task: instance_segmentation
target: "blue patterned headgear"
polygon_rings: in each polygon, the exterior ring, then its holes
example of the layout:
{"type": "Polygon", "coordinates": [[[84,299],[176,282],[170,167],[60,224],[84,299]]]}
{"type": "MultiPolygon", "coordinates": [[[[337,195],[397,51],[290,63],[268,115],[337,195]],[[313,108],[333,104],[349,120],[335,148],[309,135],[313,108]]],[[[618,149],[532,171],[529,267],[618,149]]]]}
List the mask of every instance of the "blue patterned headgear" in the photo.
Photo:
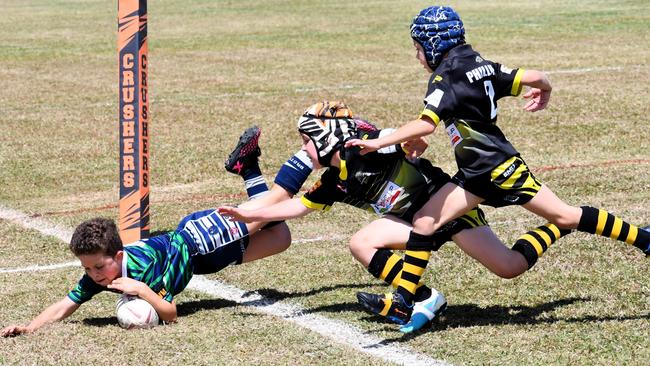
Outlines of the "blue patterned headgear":
{"type": "Polygon", "coordinates": [[[465,43],[464,33],[465,33],[464,27],[459,15],[450,7],[436,6],[432,6],[422,10],[417,16],[415,16],[411,25],[411,37],[423,47],[427,63],[433,71],[438,66],[444,54],[449,50],[454,47],[465,43]]]}

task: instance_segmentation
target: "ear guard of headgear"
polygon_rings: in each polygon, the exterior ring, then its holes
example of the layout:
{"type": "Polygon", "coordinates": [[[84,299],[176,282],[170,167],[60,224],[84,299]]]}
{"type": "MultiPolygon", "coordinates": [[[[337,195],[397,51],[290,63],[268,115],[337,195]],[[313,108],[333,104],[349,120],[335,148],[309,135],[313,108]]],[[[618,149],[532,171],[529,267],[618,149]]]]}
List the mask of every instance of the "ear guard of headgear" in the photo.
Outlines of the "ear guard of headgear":
{"type": "Polygon", "coordinates": [[[441,61],[444,54],[452,48],[465,43],[464,36],[465,32],[463,24],[458,13],[450,7],[437,6],[433,6],[422,10],[417,16],[415,16],[411,25],[411,37],[423,47],[427,63],[432,70],[435,70],[441,61]]]}
{"type": "Polygon", "coordinates": [[[321,166],[330,166],[330,162],[333,155],[343,144],[346,140],[356,135],[356,125],[353,119],[352,111],[342,102],[328,101],[323,101],[310,106],[299,119],[298,124],[298,131],[308,136],[314,143],[318,156],[318,160],[321,166]]]}

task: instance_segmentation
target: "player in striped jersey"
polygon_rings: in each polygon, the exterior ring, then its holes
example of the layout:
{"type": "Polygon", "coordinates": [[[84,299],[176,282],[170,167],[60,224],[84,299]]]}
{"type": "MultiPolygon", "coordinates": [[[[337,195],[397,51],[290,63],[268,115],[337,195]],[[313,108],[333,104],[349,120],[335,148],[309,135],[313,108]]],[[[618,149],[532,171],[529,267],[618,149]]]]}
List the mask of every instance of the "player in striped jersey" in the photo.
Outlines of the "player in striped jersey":
{"type": "MultiPolygon", "coordinates": [[[[423,268],[426,264],[417,251],[407,254],[403,260],[390,249],[403,250],[408,239],[413,215],[424,203],[430,194],[450,181],[450,177],[424,159],[409,161],[401,144],[394,145],[371,154],[362,155],[358,148],[345,148],[342,143],[351,137],[370,138],[391,134],[390,130],[359,132],[348,108],[341,103],[323,102],[311,106],[299,120],[299,128],[303,141],[303,147],[315,168],[328,167],[318,182],[302,197],[254,211],[240,208],[220,207],[219,211],[243,221],[276,220],[300,217],[316,210],[329,210],[335,202],[342,202],[383,216],[358,231],[350,240],[350,250],[372,275],[394,286],[404,280],[410,280],[416,303],[413,309],[396,308],[389,298],[371,296],[365,293],[358,293],[359,302],[372,312],[383,315],[400,324],[405,324],[410,316],[411,321],[404,331],[409,332],[422,328],[446,305],[444,297],[436,291],[413,279],[412,266],[406,262],[414,262],[423,268]]],[[[490,229],[481,211],[477,208],[449,223],[435,234],[434,242],[421,243],[423,249],[435,250],[448,240],[453,240],[464,251],[500,277],[513,278],[529,269],[529,265],[520,252],[507,248],[490,229]]],[[[286,188],[284,176],[294,169],[283,172],[284,166],[276,177],[276,184],[286,188]]],[[[547,225],[538,231],[550,231],[552,235],[560,231],[553,225],[547,225]]],[[[288,189],[293,194],[298,193],[299,185],[288,189]]]]}
{"type": "MultiPolygon", "coordinates": [[[[497,101],[503,97],[520,95],[523,85],[531,88],[522,96],[528,100],[523,109],[533,112],[546,108],[552,89],[550,82],[544,73],[535,70],[513,69],[485,59],[465,41],[463,24],[458,14],[450,7],[434,6],[422,10],[413,20],[411,33],[418,60],[431,75],[424,101],[424,108],[419,117],[397,130],[394,134],[374,140],[350,140],[347,145],[361,147],[365,153],[430,134],[442,121],[454,149],[458,171],[451,181],[435,193],[416,215],[407,246],[419,255],[418,263],[413,263],[413,276],[398,286],[397,293],[404,302],[399,306],[408,307],[413,301],[412,281],[418,280],[425,268],[430,252],[425,246],[437,229],[481,203],[496,207],[520,205],[535,214],[548,220],[549,224],[524,234],[512,248],[520,252],[531,267],[555,240],[574,229],[611,238],[632,245],[650,256],[650,232],[626,222],[607,211],[587,206],[578,207],[567,204],[555,195],[547,186],[540,183],[497,125],[497,101]]],[[[507,259],[493,256],[486,250],[485,256],[492,256],[495,261],[503,262],[507,259]]]]}
{"type": "MultiPolygon", "coordinates": [[[[10,325],[0,330],[0,335],[6,337],[32,332],[49,323],[63,319],[71,315],[84,303],[98,293],[106,290],[137,295],[151,304],[156,310],[161,320],[171,322],[176,320],[177,314],[174,298],[185,288],[194,274],[204,274],[217,272],[230,265],[253,261],[284,251],[290,244],[291,239],[289,229],[284,222],[246,224],[228,220],[213,209],[193,213],[181,220],[176,230],[123,246],[113,219],[98,218],[85,221],[77,227],[71,239],[70,249],[79,259],[86,273],[66,297],[51,305],[38,315],[27,325],[10,325]]],[[[253,200],[243,203],[242,207],[255,208],[273,201],[274,197],[282,198],[282,195],[273,195],[263,200],[253,200]]],[[[237,146],[251,144],[251,139],[260,133],[254,130],[245,132],[237,146]]],[[[267,189],[259,184],[248,196],[259,196],[267,189]]]]}

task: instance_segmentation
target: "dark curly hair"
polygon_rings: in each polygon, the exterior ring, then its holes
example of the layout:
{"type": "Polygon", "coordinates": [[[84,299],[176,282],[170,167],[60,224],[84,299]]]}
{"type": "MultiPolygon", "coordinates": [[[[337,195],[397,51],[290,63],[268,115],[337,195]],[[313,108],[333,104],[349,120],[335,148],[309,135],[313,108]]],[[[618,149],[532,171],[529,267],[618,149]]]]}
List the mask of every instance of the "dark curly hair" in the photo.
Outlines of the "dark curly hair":
{"type": "Polygon", "coordinates": [[[74,231],[69,247],[72,252],[75,256],[101,253],[105,255],[113,257],[117,252],[123,249],[123,245],[119,235],[118,230],[113,220],[102,218],[94,218],[80,224],[74,231]]]}

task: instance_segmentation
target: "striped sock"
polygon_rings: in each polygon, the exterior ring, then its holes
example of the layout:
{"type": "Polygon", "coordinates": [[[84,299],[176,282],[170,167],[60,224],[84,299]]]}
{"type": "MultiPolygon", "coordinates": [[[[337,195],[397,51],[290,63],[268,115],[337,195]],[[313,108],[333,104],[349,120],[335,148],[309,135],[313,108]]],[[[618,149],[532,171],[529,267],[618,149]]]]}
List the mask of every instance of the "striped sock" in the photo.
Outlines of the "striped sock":
{"type": "Polygon", "coordinates": [[[405,301],[408,303],[412,303],[422,276],[425,270],[431,255],[431,251],[425,250],[406,250],[405,254],[403,267],[396,291],[403,296],[405,301]]]}
{"type": "Polygon", "coordinates": [[[511,249],[521,253],[525,258],[528,263],[529,270],[536,262],[551,245],[560,238],[570,233],[572,230],[562,229],[558,228],[555,224],[548,223],[528,232],[520,237],[511,249]]]}
{"type": "Polygon", "coordinates": [[[604,210],[586,206],[581,206],[583,211],[577,230],[606,237],[616,240],[621,241],[638,248],[645,252],[648,251],[650,244],[650,232],[645,230],[641,230],[636,226],[628,223],[604,210]]]}
{"type": "Polygon", "coordinates": [[[249,199],[254,199],[260,197],[268,191],[268,187],[262,175],[259,165],[256,164],[246,168],[242,173],[242,178],[243,176],[245,186],[249,199]]]}
{"type": "MultiPolygon", "coordinates": [[[[367,268],[368,272],[376,278],[382,280],[393,287],[397,288],[402,274],[403,264],[404,262],[402,258],[391,251],[386,249],[379,249],[374,254],[367,268]]],[[[415,293],[415,301],[417,301],[428,298],[431,294],[431,289],[420,281],[417,286],[415,293]]]]}

